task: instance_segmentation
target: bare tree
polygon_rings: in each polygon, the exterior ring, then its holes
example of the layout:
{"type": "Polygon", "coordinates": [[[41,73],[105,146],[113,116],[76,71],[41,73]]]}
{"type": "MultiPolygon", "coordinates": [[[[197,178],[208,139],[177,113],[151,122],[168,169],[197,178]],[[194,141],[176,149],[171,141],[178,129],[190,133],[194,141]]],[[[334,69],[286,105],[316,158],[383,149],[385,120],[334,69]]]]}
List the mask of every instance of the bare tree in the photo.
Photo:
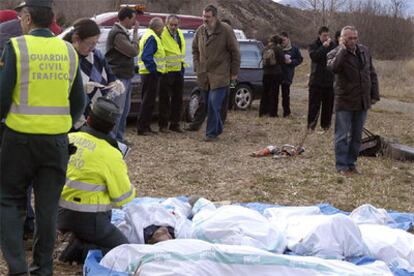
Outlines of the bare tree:
{"type": "Polygon", "coordinates": [[[390,11],[392,16],[396,18],[397,17],[403,17],[403,11],[407,6],[407,0],[390,0],[390,7],[391,11],[390,11]]]}
{"type": "Polygon", "coordinates": [[[329,25],[335,13],[339,11],[344,4],[345,4],[346,0],[297,0],[298,5],[304,9],[314,11],[315,15],[319,15],[319,17],[314,17],[316,20],[315,25],[329,25]]]}

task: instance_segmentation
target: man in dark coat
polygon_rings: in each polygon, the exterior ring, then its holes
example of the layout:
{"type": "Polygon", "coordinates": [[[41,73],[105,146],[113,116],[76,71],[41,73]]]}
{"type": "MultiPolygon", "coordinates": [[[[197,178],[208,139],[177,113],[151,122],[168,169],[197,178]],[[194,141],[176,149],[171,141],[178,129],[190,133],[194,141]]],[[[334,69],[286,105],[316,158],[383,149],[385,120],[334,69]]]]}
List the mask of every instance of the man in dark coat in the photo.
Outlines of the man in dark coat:
{"type": "Polygon", "coordinates": [[[357,43],[358,37],[358,33],[355,27],[349,26],[342,28],[339,46],[330,52],[328,54],[327,68],[335,74],[335,109],[336,113],[335,130],[335,148],[336,168],[338,172],[346,176],[359,173],[356,167],[356,163],[361,143],[363,127],[367,116],[368,109],[380,99],[377,74],[373,65],[371,56],[367,47],[357,43]]]}
{"type": "Polygon", "coordinates": [[[309,94],[308,117],[308,129],[311,131],[315,130],[320,112],[321,114],[321,128],[325,131],[330,128],[333,108],[333,103],[334,97],[333,86],[334,74],[326,69],[327,58],[327,54],[336,47],[336,45],[329,36],[329,30],[326,26],[322,26],[319,30],[319,37],[309,47],[309,53],[311,60],[311,71],[309,81],[309,94]]]}
{"type": "MultiPolygon", "coordinates": [[[[281,87],[282,95],[283,117],[287,117],[291,114],[290,105],[290,87],[293,81],[295,69],[295,67],[301,64],[303,60],[303,58],[298,48],[292,45],[288,35],[286,32],[282,32],[280,35],[282,38],[282,42],[281,46],[282,46],[285,58],[285,62],[282,66],[283,79],[281,87]]],[[[276,101],[276,106],[278,106],[278,101],[276,101]]]]}

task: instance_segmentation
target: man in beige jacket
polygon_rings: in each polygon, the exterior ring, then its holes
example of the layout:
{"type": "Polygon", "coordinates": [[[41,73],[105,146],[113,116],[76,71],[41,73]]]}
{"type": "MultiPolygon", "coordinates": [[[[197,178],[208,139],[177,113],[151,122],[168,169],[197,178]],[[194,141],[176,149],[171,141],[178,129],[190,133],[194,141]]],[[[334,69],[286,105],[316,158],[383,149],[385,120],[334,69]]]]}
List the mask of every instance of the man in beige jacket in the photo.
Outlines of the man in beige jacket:
{"type": "Polygon", "coordinates": [[[228,25],[220,22],[217,17],[217,8],[212,5],[208,5],[203,11],[204,24],[197,29],[192,46],[194,69],[197,75],[198,84],[204,92],[204,96],[207,103],[207,119],[206,136],[205,141],[215,141],[223,130],[223,124],[220,113],[223,102],[227,95],[230,81],[236,80],[239,72],[240,64],[240,54],[239,45],[232,28],[228,25]]]}

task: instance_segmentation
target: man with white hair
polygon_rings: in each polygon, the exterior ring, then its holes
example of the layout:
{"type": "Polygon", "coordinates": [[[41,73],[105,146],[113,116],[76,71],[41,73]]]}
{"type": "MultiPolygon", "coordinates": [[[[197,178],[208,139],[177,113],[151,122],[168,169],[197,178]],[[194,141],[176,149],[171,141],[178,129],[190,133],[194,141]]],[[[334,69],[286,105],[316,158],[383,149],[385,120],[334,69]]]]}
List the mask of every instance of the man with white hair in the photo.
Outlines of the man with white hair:
{"type": "Polygon", "coordinates": [[[328,53],[327,68],[335,74],[335,86],[334,84],[336,118],[335,125],[335,147],[336,169],[339,173],[345,176],[349,176],[360,173],[356,167],[356,163],[361,143],[363,127],[367,116],[368,109],[380,99],[378,81],[376,72],[372,62],[372,58],[367,47],[358,43],[358,33],[355,27],[351,26],[347,26],[342,29],[338,47],[328,53]]]}
{"type": "Polygon", "coordinates": [[[139,47],[138,64],[142,82],[142,104],[138,116],[138,126],[137,124],[138,135],[156,134],[150,127],[151,120],[156,98],[159,91],[161,76],[166,72],[165,55],[165,51],[160,38],[164,27],[164,24],[161,18],[155,16],[149,23],[149,27],[140,40],[139,47]]]}

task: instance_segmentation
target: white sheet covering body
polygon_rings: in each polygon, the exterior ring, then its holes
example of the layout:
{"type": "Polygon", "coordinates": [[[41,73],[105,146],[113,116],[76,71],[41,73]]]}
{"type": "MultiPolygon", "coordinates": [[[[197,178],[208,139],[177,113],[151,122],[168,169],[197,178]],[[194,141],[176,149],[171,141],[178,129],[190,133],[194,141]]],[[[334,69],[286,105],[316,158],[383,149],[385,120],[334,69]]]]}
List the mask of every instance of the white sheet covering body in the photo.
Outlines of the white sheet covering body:
{"type": "Polygon", "coordinates": [[[393,218],[390,216],[386,210],[381,208],[377,208],[369,204],[364,204],[353,210],[351,214],[350,213],[350,217],[355,223],[360,224],[377,224],[386,225],[387,223],[391,223],[395,222],[393,218]]]}
{"type": "Polygon", "coordinates": [[[362,239],[360,231],[357,225],[348,217],[342,214],[328,215],[319,215],[320,212],[312,207],[282,207],[278,208],[268,208],[264,213],[271,223],[277,226],[282,230],[287,241],[287,247],[294,253],[298,255],[309,256],[315,256],[328,259],[342,259],[350,257],[369,256],[370,254],[362,239]]]}
{"type": "Polygon", "coordinates": [[[144,244],[144,229],[148,226],[152,225],[163,226],[169,226],[174,228],[175,236],[177,238],[189,238],[191,235],[191,221],[186,218],[191,214],[191,206],[187,203],[181,201],[175,198],[171,198],[161,203],[147,203],[128,206],[125,216],[125,221],[119,224],[118,227],[121,231],[128,239],[130,243],[140,244],[144,244]]]}
{"type": "Polygon", "coordinates": [[[400,229],[394,229],[384,225],[367,224],[359,225],[364,241],[371,253],[373,257],[386,263],[391,267],[398,267],[414,273],[414,235],[400,229]]]}
{"type": "Polygon", "coordinates": [[[195,204],[193,208],[193,213],[192,238],[198,239],[217,244],[238,245],[244,245],[278,253],[283,253],[286,247],[286,243],[283,235],[277,226],[270,224],[268,220],[257,211],[240,206],[234,205],[228,205],[216,208],[208,200],[201,198],[195,204]]]}
{"type": "Polygon", "coordinates": [[[276,254],[248,246],[241,246],[213,244],[198,240],[184,239],[182,240],[171,240],[151,245],[122,245],[112,250],[102,259],[100,264],[115,271],[127,272],[136,275],[144,276],[148,275],[179,276],[209,276],[226,275],[249,276],[253,275],[268,276],[295,276],[338,275],[345,276],[350,275],[357,276],[362,275],[366,276],[373,275],[383,276],[392,275],[385,263],[378,261],[370,264],[359,266],[339,260],[327,260],[314,257],[293,256],[276,254]]]}

